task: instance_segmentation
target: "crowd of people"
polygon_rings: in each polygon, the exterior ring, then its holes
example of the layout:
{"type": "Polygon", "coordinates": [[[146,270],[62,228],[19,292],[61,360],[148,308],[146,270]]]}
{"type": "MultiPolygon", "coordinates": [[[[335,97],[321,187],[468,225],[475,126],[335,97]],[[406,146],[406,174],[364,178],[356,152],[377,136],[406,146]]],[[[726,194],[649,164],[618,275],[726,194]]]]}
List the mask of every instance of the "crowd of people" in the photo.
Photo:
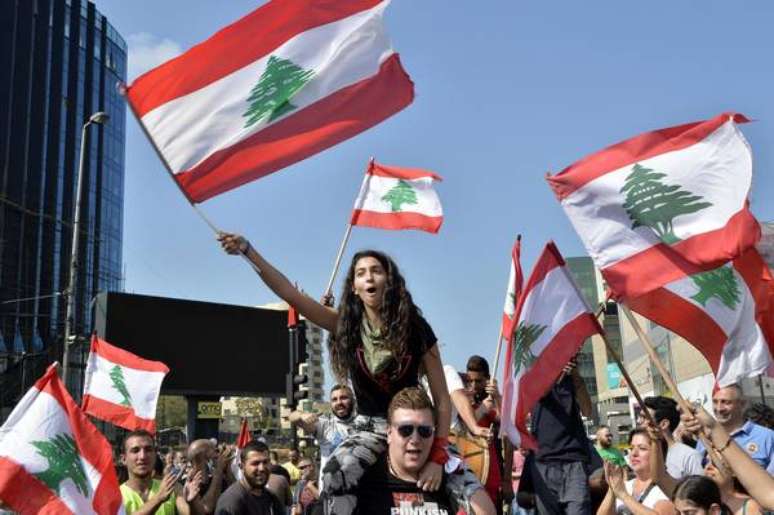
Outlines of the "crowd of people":
{"type": "Polygon", "coordinates": [[[537,449],[513,449],[507,440],[498,439],[501,396],[484,357],[471,356],[462,372],[443,362],[435,334],[411,296],[395,261],[379,251],[357,252],[346,274],[338,309],[329,297],[319,302],[303,294],[240,235],[221,233],[219,239],[226,252],[246,256],[266,285],[308,319],[329,332],[330,367],[338,381],[331,391],[329,414],[292,413],[289,420],[315,436],[316,452],[306,456],[292,449],[287,463],[279,465],[277,451],[256,440],[239,451],[239,460],[232,460],[233,449],[203,439],[190,443],[186,455],[176,453],[155,473],[156,457],[152,436],[133,431],[123,444],[121,460],[129,477],[121,486],[127,513],[164,513],[269,514],[291,513],[423,515],[525,513],[557,514],[758,513],[774,508],[774,431],[745,418],[741,388],[732,385],[713,392],[715,419],[699,407],[680,413],[674,400],[663,397],[646,398],[638,426],[630,433],[624,454],[615,443],[609,427],[599,427],[595,443],[587,435],[582,416],[591,416],[591,400],[573,361],[566,365],[551,389],[532,410],[530,425],[537,449]]]}

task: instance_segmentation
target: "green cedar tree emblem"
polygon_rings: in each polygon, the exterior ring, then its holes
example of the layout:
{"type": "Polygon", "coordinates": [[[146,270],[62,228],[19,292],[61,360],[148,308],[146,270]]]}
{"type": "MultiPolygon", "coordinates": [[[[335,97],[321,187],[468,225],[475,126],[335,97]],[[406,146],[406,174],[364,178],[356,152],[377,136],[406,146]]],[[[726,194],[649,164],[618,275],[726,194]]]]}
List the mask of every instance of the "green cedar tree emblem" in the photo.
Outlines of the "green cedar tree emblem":
{"type": "Polygon", "coordinates": [[[717,269],[692,275],[691,279],[700,290],[697,294],[690,297],[705,307],[708,301],[714,297],[730,309],[735,310],[741,299],[741,292],[738,282],[732,267],[724,266],[717,269]]]}
{"type": "Polygon", "coordinates": [[[246,119],[245,128],[252,126],[267,117],[271,121],[297,108],[290,103],[290,99],[298,93],[314,75],[314,70],[305,70],[289,60],[276,57],[272,55],[269,59],[266,69],[261,75],[258,82],[253,88],[248,98],[249,107],[243,115],[246,119]]]}
{"type": "Polygon", "coordinates": [[[536,324],[526,324],[522,321],[518,325],[513,338],[513,374],[515,375],[520,371],[522,367],[527,368],[531,366],[537,358],[532,352],[530,348],[545,330],[548,326],[536,324]]]}
{"type": "Polygon", "coordinates": [[[619,191],[626,194],[626,199],[623,206],[629,216],[633,221],[632,229],[642,226],[647,226],[654,230],[659,237],[664,243],[672,244],[681,240],[674,234],[673,221],[677,216],[696,212],[712,205],[708,202],[699,202],[704,198],[681,189],[680,185],[667,185],[660,181],[667,175],[635,163],[631,173],[627,176],[624,187],[619,191]]]}
{"type": "Polygon", "coordinates": [[[417,204],[417,196],[413,187],[407,182],[403,180],[399,180],[398,184],[385,194],[381,199],[382,200],[391,203],[391,210],[394,212],[402,211],[402,204],[417,204]]]}
{"type": "Polygon", "coordinates": [[[60,488],[62,481],[69,478],[84,497],[89,497],[89,483],[74,439],[69,434],[63,433],[46,440],[30,442],[37,450],[38,454],[45,458],[48,463],[48,467],[45,471],[33,474],[40,480],[59,495],[61,495],[60,488]]]}
{"type": "Polygon", "coordinates": [[[115,365],[111,370],[109,375],[111,379],[113,388],[118,391],[123,398],[121,404],[125,406],[131,406],[131,396],[126,385],[122,369],[119,365],[115,365]]]}

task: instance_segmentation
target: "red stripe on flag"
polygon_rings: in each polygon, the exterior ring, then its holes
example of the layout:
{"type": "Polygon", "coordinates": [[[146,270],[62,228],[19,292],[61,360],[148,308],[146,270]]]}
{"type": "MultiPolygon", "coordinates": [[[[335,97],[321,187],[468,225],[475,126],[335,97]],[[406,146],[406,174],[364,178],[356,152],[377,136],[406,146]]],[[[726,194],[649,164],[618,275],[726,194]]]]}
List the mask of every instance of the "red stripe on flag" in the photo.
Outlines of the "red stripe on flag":
{"type": "Polygon", "coordinates": [[[108,343],[94,335],[91,344],[91,351],[103,358],[119,365],[129,368],[151,372],[160,372],[166,374],[169,372],[169,368],[163,363],[158,361],[153,361],[141,358],[125,350],[108,343]]]}
{"type": "Polygon", "coordinates": [[[628,165],[662,154],[687,148],[703,140],[732,117],[736,123],[745,123],[750,121],[744,115],[733,113],[723,113],[711,119],[648,132],[610,146],[599,152],[589,155],[569,166],[554,176],[547,177],[548,182],[558,199],[562,200],[595,179],[628,165]]]}
{"type": "Polygon", "coordinates": [[[645,295],[627,300],[627,304],[632,310],[683,337],[702,353],[709,363],[716,375],[719,366],[723,348],[727,340],[727,336],[722,328],[704,310],[665,288],[659,288],[645,295]]]}
{"type": "Polygon", "coordinates": [[[715,269],[754,245],[760,238],[760,226],[749,210],[745,208],[732,216],[724,227],[688,238],[673,245],[660,243],[601,270],[601,272],[617,299],[627,299],[639,296],[687,275],[715,269]]]}
{"type": "Polygon", "coordinates": [[[426,231],[432,233],[437,233],[442,225],[443,217],[432,217],[416,213],[407,212],[385,213],[362,210],[353,210],[351,221],[352,225],[364,226],[382,229],[393,230],[414,229],[426,231]]]}
{"type": "Polygon", "coordinates": [[[752,248],[734,261],[733,266],[743,278],[755,302],[756,308],[756,320],[761,329],[770,349],[772,356],[774,356],[774,279],[768,266],[756,249],[752,248]]]}
{"type": "Polygon", "coordinates": [[[10,509],[23,515],[34,514],[71,514],[72,512],[62,500],[40,480],[26,471],[25,467],[6,457],[0,457],[0,498],[10,509]]]}
{"type": "Polygon", "coordinates": [[[398,54],[394,54],[381,65],[378,74],[342,89],[304,108],[273,124],[232,146],[215,152],[194,168],[175,175],[179,185],[193,202],[202,202],[214,196],[274,172],[330,147],[377,124],[410,104],[414,97],[413,84],[401,65],[398,54]]]}
{"type": "Polygon", "coordinates": [[[240,432],[236,443],[237,449],[241,450],[249,443],[252,441],[252,436],[249,430],[247,419],[243,418],[241,423],[240,432]]]}
{"type": "Polygon", "coordinates": [[[371,162],[366,173],[375,176],[408,180],[415,180],[429,177],[437,181],[442,181],[442,177],[435,173],[427,170],[416,168],[408,168],[384,165],[377,163],[371,162]]]}
{"type": "Polygon", "coordinates": [[[116,513],[121,505],[121,497],[119,493],[119,487],[112,457],[111,445],[108,441],[89,420],[83,411],[79,409],[67,391],[57,374],[56,365],[51,365],[43,377],[34,384],[37,389],[50,395],[58,402],[68,416],[70,427],[77,444],[80,453],[101,475],[101,480],[97,490],[104,491],[104,495],[96,496],[92,505],[98,513],[116,513]]]}
{"type": "Polygon", "coordinates": [[[554,336],[539,355],[531,368],[519,378],[518,399],[514,421],[522,436],[522,447],[537,448],[536,442],[526,431],[526,417],[536,404],[552,387],[561,373],[562,369],[577,353],[587,338],[599,332],[599,325],[593,315],[584,312],[562,327],[554,336]]]}
{"type": "Polygon", "coordinates": [[[83,411],[97,418],[108,421],[116,425],[129,430],[143,429],[155,434],[155,420],[141,418],[136,415],[133,409],[117,404],[87,394],[83,396],[82,405],[83,411]]]}
{"type": "Polygon", "coordinates": [[[512,265],[514,269],[514,313],[513,318],[509,318],[504,312],[501,328],[502,335],[506,342],[510,342],[513,336],[513,332],[515,327],[516,313],[516,309],[519,303],[523,286],[523,274],[520,261],[521,240],[521,236],[519,235],[512,249],[511,258],[512,256],[512,265]]]}
{"type": "Polygon", "coordinates": [[[296,35],[314,28],[340,20],[378,5],[381,0],[348,0],[344,2],[329,0],[272,0],[182,54],[137,78],[128,89],[127,97],[139,117],[168,102],[198,90],[244,67],[268,54],[296,35]]]}
{"type": "Polygon", "coordinates": [[[519,299],[514,316],[512,325],[516,326],[520,318],[523,305],[534,288],[543,281],[548,274],[556,268],[564,266],[565,262],[553,241],[549,241],[544,248],[533,269],[522,294],[519,299]]]}

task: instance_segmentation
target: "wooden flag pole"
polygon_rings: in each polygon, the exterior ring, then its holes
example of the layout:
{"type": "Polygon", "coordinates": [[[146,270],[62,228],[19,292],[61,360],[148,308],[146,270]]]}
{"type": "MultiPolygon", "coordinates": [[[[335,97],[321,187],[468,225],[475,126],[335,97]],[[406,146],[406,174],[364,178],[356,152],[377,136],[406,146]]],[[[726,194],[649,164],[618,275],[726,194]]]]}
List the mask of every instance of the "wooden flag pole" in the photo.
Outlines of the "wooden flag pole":
{"type": "MultiPolygon", "coordinates": [[[[323,296],[325,299],[331,295],[333,285],[340,266],[344,251],[350,238],[353,225],[350,220],[347,226],[344,237],[340,245],[329,280],[323,296]]],[[[374,162],[374,157],[372,156],[369,160],[365,176],[358,195],[367,187],[368,175],[368,170],[370,170],[374,162]]]]}

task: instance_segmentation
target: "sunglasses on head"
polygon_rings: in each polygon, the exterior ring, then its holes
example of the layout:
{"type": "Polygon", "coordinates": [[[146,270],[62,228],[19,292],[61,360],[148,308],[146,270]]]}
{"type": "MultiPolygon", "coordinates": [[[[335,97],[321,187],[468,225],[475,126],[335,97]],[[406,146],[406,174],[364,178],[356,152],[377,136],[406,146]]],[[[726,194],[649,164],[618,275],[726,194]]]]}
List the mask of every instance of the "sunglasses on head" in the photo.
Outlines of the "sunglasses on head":
{"type": "Polygon", "coordinates": [[[408,438],[412,436],[415,430],[421,438],[426,439],[430,438],[434,432],[434,427],[426,425],[420,425],[416,426],[409,424],[403,424],[396,427],[397,431],[401,437],[408,438]]]}

